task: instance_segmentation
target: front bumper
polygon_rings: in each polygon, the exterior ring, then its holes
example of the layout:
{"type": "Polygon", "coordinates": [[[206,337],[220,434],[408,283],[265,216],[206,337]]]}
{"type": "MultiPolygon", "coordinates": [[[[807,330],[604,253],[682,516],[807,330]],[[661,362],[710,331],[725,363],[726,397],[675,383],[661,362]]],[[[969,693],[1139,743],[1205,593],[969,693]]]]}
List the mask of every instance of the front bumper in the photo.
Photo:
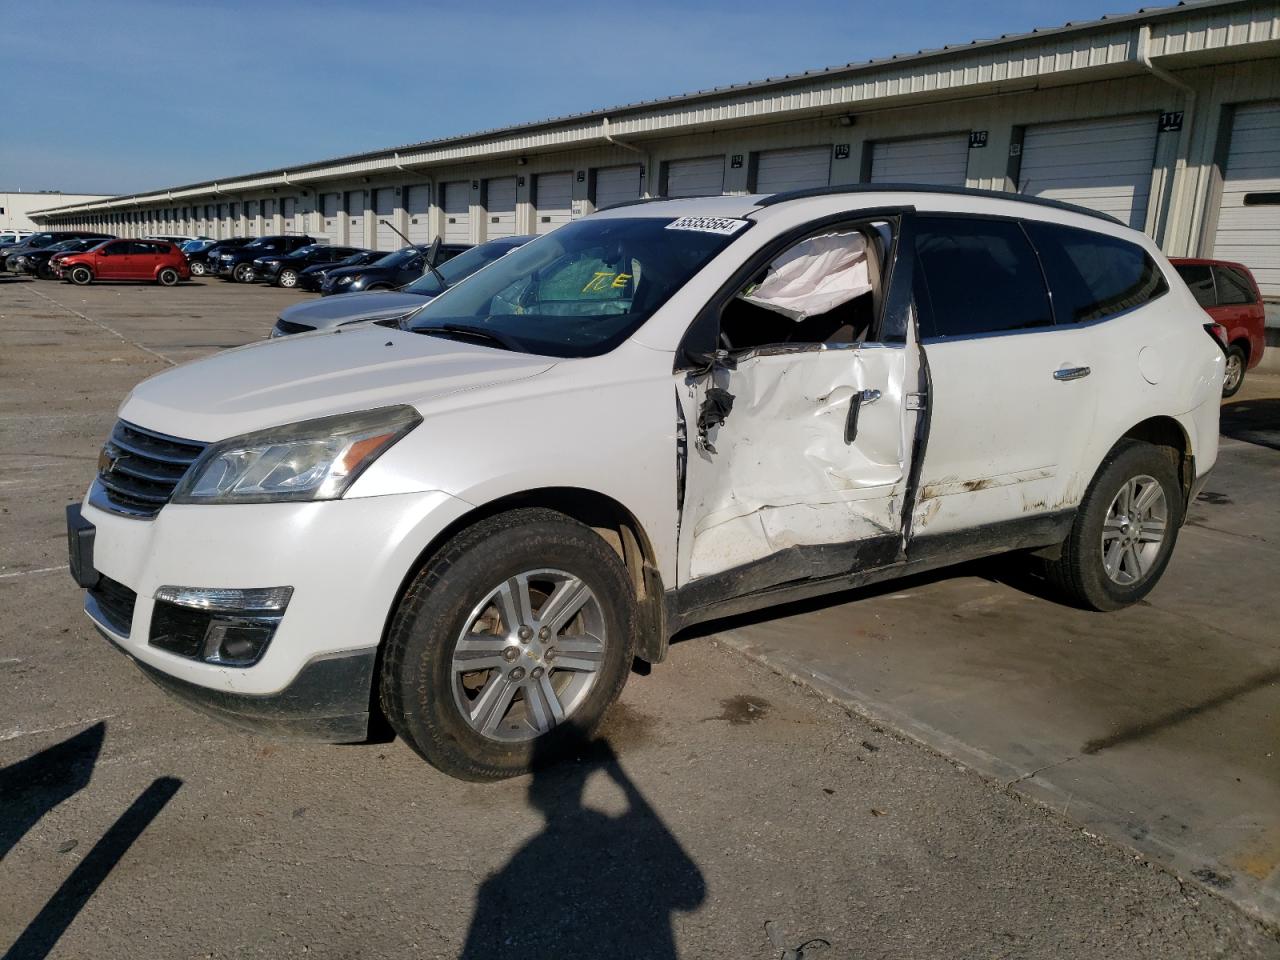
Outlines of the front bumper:
{"type": "Polygon", "coordinates": [[[208,713],[269,734],[334,741],[362,738],[368,717],[374,661],[387,619],[397,602],[400,586],[429,542],[470,507],[445,493],[428,492],[323,502],[202,506],[168,504],[151,520],[131,519],[85,503],[77,511],[82,523],[93,525],[88,574],[76,578],[84,585],[104,576],[133,597],[131,605],[104,610],[96,601],[100,591],[87,592],[85,609],[98,630],[163,688],[208,713]],[[237,667],[181,656],[149,643],[156,591],[163,586],[240,589],[263,586],[292,586],[293,596],[261,658],[251,666],[237,667]]]}

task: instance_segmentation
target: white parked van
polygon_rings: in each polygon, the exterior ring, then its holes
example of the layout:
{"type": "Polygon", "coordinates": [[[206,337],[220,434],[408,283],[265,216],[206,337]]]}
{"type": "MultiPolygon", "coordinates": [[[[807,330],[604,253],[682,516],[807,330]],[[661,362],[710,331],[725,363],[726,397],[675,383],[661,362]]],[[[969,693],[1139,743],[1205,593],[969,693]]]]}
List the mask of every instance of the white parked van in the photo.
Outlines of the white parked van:
{"type": "Polygon", "coordinates": [[[295,336],[231,350],[153,377],[126,397],[85,502],[69,511],[72,568],[98,629],[166,689],[200,708],[264,731],[342,741],[361,740],[376,709],[428,761],[456,776],[485,780],[519,773],[571,731],[592,727],[621,690],[635,657],[661,662],[673,632],[699,621],[1006,551],[1033,551],[1072,601],[1103,611],[1137,602],[1162,576],[1189,504],[1216,460],[1223,355],[1191,294],[1150,239],[1104,216],[1059,204],[961,190],[859,186],[776,195],[641,202],[572,222],[512,252],[433,301],[407,323],[295,336]]]}

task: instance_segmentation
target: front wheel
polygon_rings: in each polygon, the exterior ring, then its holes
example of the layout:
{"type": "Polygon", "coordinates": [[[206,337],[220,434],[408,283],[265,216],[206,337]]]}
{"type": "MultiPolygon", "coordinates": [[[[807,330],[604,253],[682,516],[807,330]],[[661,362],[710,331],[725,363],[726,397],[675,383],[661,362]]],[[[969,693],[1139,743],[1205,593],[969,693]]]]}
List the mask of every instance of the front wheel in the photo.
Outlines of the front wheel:
{"type": "Polygon", "coordinates": [[[193,276],[205,276],[207,269],[205,263],[200,261],[192,261],[190,265],[190,270],[193,276]]]}
{"type": "Polygon", "coordinates": [[[158,283],[164,286],[172,286],[177,284],[180,278],[178,272],[172,268],[164,268],[158,273],[157,278],[158,283]]]}
{"type": "Polygon", "coordinates": [[[93,276],[89,267],[80,265],[73,267],[68,275],[71,282],[77,285],[87,285],[92,282],[93,276]]]}
{"type": "Polygon", "coordinates": [[[251,265],[247,264],[239,264],[234,268],[233,275],[235,281],[242,283],[248,283],[252,281],[253,277],[253,269],[251,265]]]}
{"type": "Polygon", "coordinates": [[[298,282],[298,274],[295,270],[286,268],[279,273],[278,282],[279,286],[286,288],[293,288],[297,286],[298,282]]]}
{"type": "Polygon", "coordinates": [[[387,284],[378,283],[366,287],[366,292],[385,291],[393,290],[393,287],[387,284]]]}
{"type": "Polygon", "coordinates": [[[450,775],[469,780],[494,780],[518,775],[576,743],[595,727],[623,687],[632,660],[635,594],[619,556],[591,529],[558,512],[523,508],[484,520],[451,539],[414,577],[393,617],[380,682],[382,708],[395,731],[428,762],[450,775]]]}
{"type": "Polygon", "coordinates": [[[1134,440],[1124,440],[1113,449],[1096,474],[1077,511],[1072,529],[1062,546],[1060,557],[1048,565],[1048,577],[1077,605],[1099,611],[1113,611],[1135,603],[1151,592],[1168,565],[1182,519],[1182,490],[1170,449],[1134,440]]]}
{"type": "Polygon", "coordinates": [[[1238,344],[1233,344],[1227,348],[1222,393],[1223,398],[1234,396],[1240,389],[1244,381],[1247,358],[1242,347],[1238,344]]]}

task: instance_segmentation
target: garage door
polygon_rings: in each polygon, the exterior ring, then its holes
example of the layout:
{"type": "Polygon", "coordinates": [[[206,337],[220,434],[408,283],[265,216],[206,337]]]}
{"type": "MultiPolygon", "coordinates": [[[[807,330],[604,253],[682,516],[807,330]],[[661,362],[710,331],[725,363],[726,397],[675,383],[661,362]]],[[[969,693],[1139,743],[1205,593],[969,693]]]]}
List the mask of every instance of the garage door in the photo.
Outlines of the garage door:
{"type": "Polygon", "coordinates": [[[514,177],[489,179],[486,184],[486,239],[492,239],[515,235],[516,181],[514,177]]]}
{"type": "Polygon", "coordinates": [[[264,234],[272,234],[276,233],[275,220],[276,204],[274,199],[267,199],[262,201],[262,208],[263,226],[264,234]]]}
{"type": "Polygon", "coordinates": [[[400,248],[405,244],[393,228],[395,209],[395,188],[381,188],[375,191],[375,209],[377,218],[376,231],[376,249],[381,250],[392,251],[400,248]]]}
{"type": "Polygon", "coordinates": [[[334,193],[329,193],[321,195],[321,204],[322,220],[321,231],[331,244],[338,244],[342,243],[340,218],[338,213],[340,204],[340,194],[334,193]]]}
{"type": "Polygon", "coordinates": [[[544,234],[569,221],[572,217],[572,173],[541,174],[536,176],[534,197],[535,207],[535,233],[544,234]]]}
{"type": "Polygon", "coordinates": [[[259,216],[259,205],[257,201],[247,201],[245,204],[245,216],[247,221],[248,235],[253,236],[261,236],[261,230],[259,216]]]}
{"type": "Polygon", "coordinates": [[[872,148],[871,183],[911,183],[944,186],[965,187],[969,146],[967,133],[902,140],[874,142],[872,148]]]}
{"type": "Polygon", "coordinates": [[[282,226],[285,233],[302,233],[297,217],[295,198],[285,198],[281,201],[282,211],[282,226]]]}
{"type": "Polygon", "coordinates": [[[469,218],[470,188],[469,182],[462,181],[443,184],[445,223],[444,242],[469,242],[471,235],[469,218]]]}
{"type": "Polygon", "coordinates": [[[364,216],[365,196],[364,191],[347,191],[345,199],[345,210],[347,225],[347,242],[353,246],[365,246],[365,220],[364,216]]]}
{"type": "Polygon", "coordinates": [[[408,216],[408,225],[407,234],[412,243],[417,244],[429,242],[430,238],[430,188],[427,184],[407,188],[406,208],[408,216]]]}
{"type": "Polygon", "coordinates": [[[1137,229],[1142,229],[1146,221],[1157,134],[1157,118],[1154,114],[1027,127],[1024,135],[1019,181],[1020,193],[1074,203],[1106,213],[1137,229]]]}
{"type": "Polygon", "coordinates": [[[723,191],[724,165],[724,156],[717,156],[687,160],[673,161],[668,164],[667,174],[666,197],[683,197],[720,195],[723,191]]]}
{"type": "Polygon", "coordinates": [[[621,203],[637,199],[641,196],[642,168],[639,164],[601,169],[596,171],[594,202],[596,209],[603,209],[621,203]]]}
{"type": "Polygon", "coordinates": [[[755,193],[772,193],[827,186],[830,179],[830,165],[831,147],[825,145],[818,147],[765,151],[758,153],[755,182],[755,193]]]}
{"type": "Polygon", "coordinates": [[[1234,113],[1220,209],[1212,255],[1217,258],[1241,262],[1249,266],[1266,298],[1280,298],[1280,102],[1237,107],[1234,113]]]}

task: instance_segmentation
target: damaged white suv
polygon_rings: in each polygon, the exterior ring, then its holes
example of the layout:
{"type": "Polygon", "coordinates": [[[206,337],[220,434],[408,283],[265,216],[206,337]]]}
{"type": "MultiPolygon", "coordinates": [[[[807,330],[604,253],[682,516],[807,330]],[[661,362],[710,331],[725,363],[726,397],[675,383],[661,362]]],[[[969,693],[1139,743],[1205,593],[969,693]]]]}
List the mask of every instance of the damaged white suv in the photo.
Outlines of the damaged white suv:
{"type": "Polygon", "coordinates": [[[511,253],[397,325],[337,330],[233,349],[146,380],[125,400],[85,502],[68,511],[72,568],[97,628],[159,684],[196,707],[267,732],[359,741],[378,710],[427,761],[461,778],[512,776],[599,719],[620,691],[634,660],[662,661],[671,634],[694,622],[1005,551],[1034,550],[1070,599],[1097,609],[1116,609],[1145,596],[1165,570],[1187,507],[1216,459],[1223,356],[1190,292],[1148,238],[1097,213],[975,191],[861,186],[775,195],[644,202],[571,222],[511,253]]]}

